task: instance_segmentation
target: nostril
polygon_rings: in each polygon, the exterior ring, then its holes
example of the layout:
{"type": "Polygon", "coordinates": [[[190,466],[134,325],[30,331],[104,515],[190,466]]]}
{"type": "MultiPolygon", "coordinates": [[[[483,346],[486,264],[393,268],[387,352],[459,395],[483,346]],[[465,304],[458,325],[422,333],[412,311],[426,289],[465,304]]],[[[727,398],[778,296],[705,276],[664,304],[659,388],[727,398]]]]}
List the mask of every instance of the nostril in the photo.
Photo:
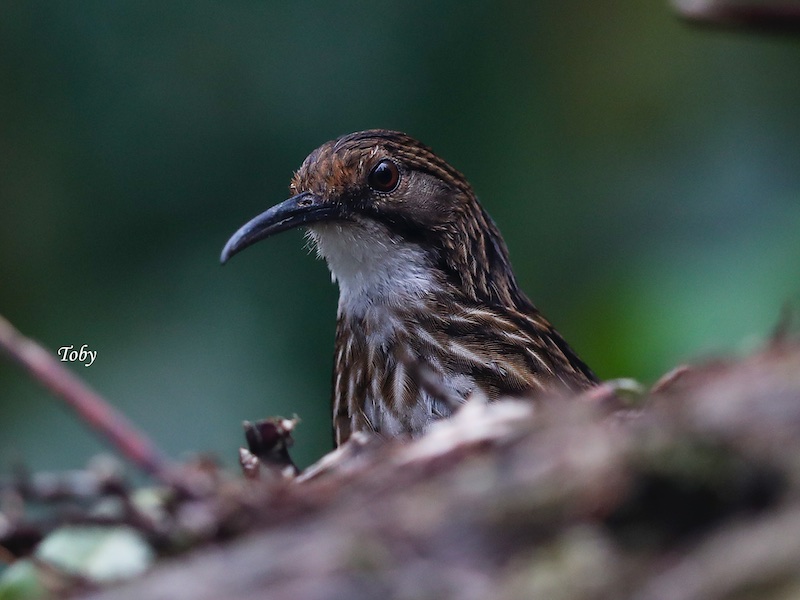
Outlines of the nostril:
{"type": "Polygon", "coordinates": [[[306,207],[310,206],[313,202],[311,198],[310,197],[306,197],[301,199],[298,203],[298,205],[302,207],[306,207]]]}

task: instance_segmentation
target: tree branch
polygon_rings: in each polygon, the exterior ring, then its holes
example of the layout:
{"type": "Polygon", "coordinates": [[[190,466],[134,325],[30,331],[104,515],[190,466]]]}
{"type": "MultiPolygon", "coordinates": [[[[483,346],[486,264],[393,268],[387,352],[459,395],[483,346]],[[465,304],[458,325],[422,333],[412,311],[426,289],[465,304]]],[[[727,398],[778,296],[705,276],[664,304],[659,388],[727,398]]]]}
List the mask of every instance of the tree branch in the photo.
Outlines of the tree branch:
{"type": "Polygon", "coordinates": [[[769,32],[800,33],[800,4],[791,1],[725,0],[673,0],[673,6],[681,18],[694,24],[741,28],[769,32]]]}
{"type": "Polygon", "coordinates": [[[98,394],[67,369],[49,352],[35,341],[24,336],[0,315],[0,348],[45,388],[61,400],[92,428],[104,437],[122,455],[148,474],[164,482],[172,482],[167,472],[167,461],[162,453],[145,434],[133,426],[125,417],[98,394]]]}

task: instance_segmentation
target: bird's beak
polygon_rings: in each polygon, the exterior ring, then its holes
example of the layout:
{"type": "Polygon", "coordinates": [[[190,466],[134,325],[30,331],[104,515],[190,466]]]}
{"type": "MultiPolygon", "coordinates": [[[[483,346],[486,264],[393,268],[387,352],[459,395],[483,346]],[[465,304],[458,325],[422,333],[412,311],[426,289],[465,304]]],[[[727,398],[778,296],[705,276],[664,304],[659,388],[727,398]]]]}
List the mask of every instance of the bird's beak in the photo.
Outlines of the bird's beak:
{"type": "Polygon", "coordinates": [[[269,209],[251,220],[234,233],[224,247],[219,260],[224,264],[234,255],[249,246],[272,235],[303,225],[328,219],[333,217],[337,217],[340,210],[337,204],[325,201],[309,192],[303,192],[269,209]]]}

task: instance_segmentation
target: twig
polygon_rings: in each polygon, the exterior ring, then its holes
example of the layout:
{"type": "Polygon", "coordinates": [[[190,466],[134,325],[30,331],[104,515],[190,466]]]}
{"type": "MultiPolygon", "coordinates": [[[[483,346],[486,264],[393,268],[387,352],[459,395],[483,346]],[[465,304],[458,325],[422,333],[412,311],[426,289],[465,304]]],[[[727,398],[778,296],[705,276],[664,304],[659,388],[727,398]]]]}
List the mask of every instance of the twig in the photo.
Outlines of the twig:
{"type": "Polygon", "coordinates": [[[680,17],[689,22],[704,25],[744,28],[761,31],[795,33],[800,32],[800,4],[789,0],[777,0],[770,2],[751,0],[673,0],[672,4],[680,17]]]}
{"type": "Polygon", "coordinates": [[[76,412],[81,419],[107,439],[123,456],[147,473],[166,483],[174,483],[168,473],[167,462],[163,455],[144,433],[135,428],[124,416],[61,364],[57,359],[39,344],[23,335],[0,315],[0,347],[38,382],[76,412]]]}
{"type": "Polygon", "coordinates": [[[650,393],[655,394],[660,393],[669,388],[679,380],[692,371],[692,367],[688,365],[682,364],[672,369],[668,372],[660,377],[651,388],[650,393]]]}
{"type": "Polygon", "coordinates": [[[275,417],[255,422],[244,421],[243,426],[248,447],[247,449],[240,448],[240,464],[246,478],[258,480],[261,466],[274,470],[282,477],[291,478],[299,474],[300,470],[293,461],[289,453],[288,449],[293,443],[292,433],[298,421],[296,417],[292,419],[286,419],[279,417],[275,417]]]}

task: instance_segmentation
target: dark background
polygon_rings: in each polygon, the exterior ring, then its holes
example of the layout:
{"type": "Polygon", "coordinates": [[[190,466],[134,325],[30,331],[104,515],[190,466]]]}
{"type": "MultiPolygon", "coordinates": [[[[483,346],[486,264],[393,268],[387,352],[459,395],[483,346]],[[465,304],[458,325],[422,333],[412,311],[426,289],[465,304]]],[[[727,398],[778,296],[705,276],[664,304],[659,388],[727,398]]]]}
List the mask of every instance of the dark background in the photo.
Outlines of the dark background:
{"type": "MultiPolygon", "coordinates": [[[[796,39],[696,29],[678,22],[664,1],[496,3],[414,3],[134,2],[4,2],[0,8],[0,314],[54,351],[65,344],[87,344],[99,353],[94,366],[70,366],[178,459],[198,450],[214,452],[231,465],[241,440],[240,421],[274,414],[301,415],[296,456],[305,465],[330,447],[329,388],[337,292],[323,263],[308,255],[298,231],[259,244],[221,269],[217,257],[228,236],[249,218],[285,197],[292,172],[313,148],[340,134],[372,127],[397,128],[418,137],[466,174],[504,234],[521,285],[602,378],[630,376],[649,382],[684,359],[747,352],[769,335],[785,302],[797,302],[800,289],[800,45],[796,39]]],[[[78,467],[102,446],[77,421],[10,364],[0,360],[0,470],[21,458],[35,468],[78,467]]]]}

